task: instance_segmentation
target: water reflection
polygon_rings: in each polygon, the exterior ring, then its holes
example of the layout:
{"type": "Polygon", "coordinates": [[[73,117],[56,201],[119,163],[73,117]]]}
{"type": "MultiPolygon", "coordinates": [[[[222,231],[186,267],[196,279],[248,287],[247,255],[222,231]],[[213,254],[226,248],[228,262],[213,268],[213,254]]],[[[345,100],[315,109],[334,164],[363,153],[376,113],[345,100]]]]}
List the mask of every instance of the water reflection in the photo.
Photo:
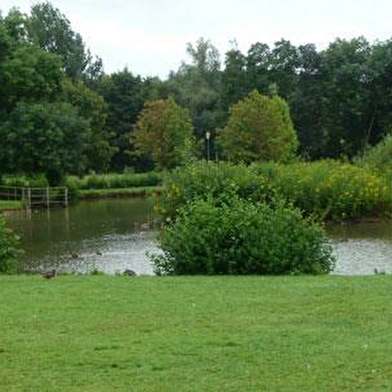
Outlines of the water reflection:
{"type": "Polygon", "coordinates": [[[332,239],[337,262],[336,267],[333,274],[346,275],[368,275],[378,273],[392,273],[392,221],[388,219],[383,220],[367,220],[357,223],[329,226],[327,230],[332,239]]]}
{"type": "Polygon", "coordinates": [[[153,270],[146,255],[147,251],[156,252],[155,234],[152,230],[156,224],[156,217],[153,211],[153,201],[141,199],[117,199],[115,200],[103,200],[92,202],[82,202],[69,208],[49,211],[45,210],[34,212],[21,212],[7,216],[9,224],[22,238],[22,248],[26,251],[21,260],[24,270],[33,271],[49,268],[55,268],[62,272],[83,273],[98,270],[107,273],[116,273],[128,268],[133,270],[140,274],[152,274],[153,270]]]}

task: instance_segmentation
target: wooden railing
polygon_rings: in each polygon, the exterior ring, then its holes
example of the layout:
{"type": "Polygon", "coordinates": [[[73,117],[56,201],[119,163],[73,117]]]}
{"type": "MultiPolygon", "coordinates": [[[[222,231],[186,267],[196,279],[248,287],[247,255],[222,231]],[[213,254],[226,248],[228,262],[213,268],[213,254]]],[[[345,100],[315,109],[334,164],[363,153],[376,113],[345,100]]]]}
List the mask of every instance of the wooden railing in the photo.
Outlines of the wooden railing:
{"type": "Polygon", "coordinates": [[[50,208],[59,207],[63,207],[68,205],[68,189],[65,187],[47,187],[43,188],[33,187],[22,187],[0,186],[0,200],[8,200],[21,201],[24,207],[28,209],[50,208]]]}

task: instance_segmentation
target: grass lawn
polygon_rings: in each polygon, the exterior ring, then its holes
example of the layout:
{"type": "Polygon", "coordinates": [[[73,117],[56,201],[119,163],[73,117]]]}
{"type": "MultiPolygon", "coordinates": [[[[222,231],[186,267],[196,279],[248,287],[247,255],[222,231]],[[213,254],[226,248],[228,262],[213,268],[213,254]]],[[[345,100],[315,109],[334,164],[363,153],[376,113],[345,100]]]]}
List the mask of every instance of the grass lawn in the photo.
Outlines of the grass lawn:
{"type": "Polygon", "coordinates": [[[313,391],[392,390],[392,276],[378,275],[367,277],[152,277],[62,276],[48,281],[38,276],[0,276],[0,391],[280,391],[313,391]]]}
{"type": "Polygon", "coordinates": [[[5,210],[23,209],[23,203],[20,201],[8,200],[0,200],[0,211],[5,210]]]}

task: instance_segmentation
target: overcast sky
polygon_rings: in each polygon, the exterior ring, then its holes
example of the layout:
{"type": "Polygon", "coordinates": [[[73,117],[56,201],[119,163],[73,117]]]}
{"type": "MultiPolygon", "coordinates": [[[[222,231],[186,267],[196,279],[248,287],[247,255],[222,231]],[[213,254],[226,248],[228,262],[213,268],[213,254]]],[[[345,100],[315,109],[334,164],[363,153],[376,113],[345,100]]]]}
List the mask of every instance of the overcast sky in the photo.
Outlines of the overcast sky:
{"type": "MultiPolygon", "coordinates": [[[[351,38],[363,35],[372,43],[376,40],[385,40],[392,37],[392,0],[141,0],[52,0],[51,3],[56,7],[70,20],[73,30],[80,33],[93,54],[99,55],[103,60],[106,73],[122,70],[126,65],[132,73],[144,76],[158,76],[164,79],[171,70],[177,70],[182,60],[187,60],[186,47],[187,42],[195,43],[198,38],[203,37],[210,40],[220,51],[222,61],[225,53],[230,47],[230,41],[236,40],[241,51],[245,54],[252,43],[261,42],[272,44],[282,38],[288,39],[294,44],[315,43],[320,50],[336,38],[351,38]]],[[[26,13],[37,0],[0,0],[0,9],[4,16],[12,6],[26,13]]]]}

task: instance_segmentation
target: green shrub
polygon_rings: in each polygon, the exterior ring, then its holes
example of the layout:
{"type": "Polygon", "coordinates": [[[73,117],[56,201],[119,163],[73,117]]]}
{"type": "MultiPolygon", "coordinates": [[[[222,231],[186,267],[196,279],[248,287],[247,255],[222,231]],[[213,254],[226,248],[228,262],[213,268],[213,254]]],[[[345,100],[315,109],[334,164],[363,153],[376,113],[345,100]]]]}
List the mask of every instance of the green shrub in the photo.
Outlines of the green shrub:
{"type": "Polygon", "coordinates": [[[270,201],[274,196],[274,190],[268,187],[270,184],[259,175],[250,170],[246,165],[234,165],[222,162],[218,163],[199,162],[184,168],[177,168],[165,176],[164,181],[164,191],[160,202],[156,208],[161,214],[167,218],[174,218],[179,208],[189,202],[196,199],[209,200],[213,200],[218,205],[235,195],[250,201],[270,201]]]}
{"type": "Polygon", "coordinates": [[[391,195],[385,179],[353,165],[330,160],[309,163],[297,163],[289,165],[279,165],[274,179],[271,185],[281,197],[291,204],[299,208],[306,214],[322,219],[339,221],[349,219],[356,219],[364,216],[381,214],[391,209],[391,195]]]}
{"type": "Polygon", "coordinates": [[[392,176],[392,134],[388,134],[381,142],[367,150],[364,155],[355,159],[355,163],[361,167],[367,168],[378,173],[388,175],[390,179],[392,176]]]}
{"type": "Polygon", "coordinates": [[[209,275],[218,274],[319,274],[331,272],[334,264],[331,247],[328,242],[324,230],[310,219],[303,218],[299,210],[278,206],[274,209],[263,203],[250,203],[246,201],[234,198],[229,202],[218,206],[212,202],[200,200],[192,202],[180,208],[177,218],[162,231],[160,238],[160,245],[164,253],[153,257],[157,274],[205,274],[209,275]]]}
{"type": "Polygon", "coordinates": [[[89,175],[82,178],[74,176],[69,176],[67,179],[67,186],[82,190],[91,189],[113,189],[137,187],[155,186],[162,183],[162,174],[157,172],[148,172],[146,173],[135,173],[113,174],[89,175]]]}
{"type": "Polygon", "coordinates": [[[17,268],[17,258],[19,251],[18,252],[19,237],[15,235],[11,229],[7,228],[5,222],[4,218],[0,215],[0,273],[12,273],[16,272],[17,268]]]}
{"type": "Polygon", "coordinates": [[[2,185],[13,187],[45,187],[49,186],[49,184],[45,174],[38,174],[34,176],[18,175],[7,175],[3,176],[2,181],[2,185]]]}

